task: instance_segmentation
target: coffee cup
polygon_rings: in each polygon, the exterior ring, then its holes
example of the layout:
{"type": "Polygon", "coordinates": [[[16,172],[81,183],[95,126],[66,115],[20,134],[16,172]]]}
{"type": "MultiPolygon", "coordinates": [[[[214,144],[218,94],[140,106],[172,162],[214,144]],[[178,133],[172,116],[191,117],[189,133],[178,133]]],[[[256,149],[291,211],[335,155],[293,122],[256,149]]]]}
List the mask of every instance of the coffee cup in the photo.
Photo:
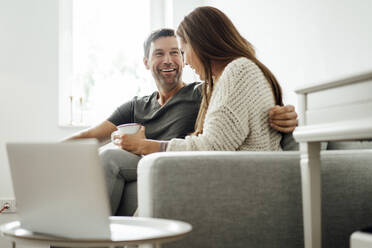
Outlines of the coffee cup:
{"type": "Polygon", "coordinates": [[[117,130],[112,133],[111,135],[111,139],[114,144],[120,144],[120,139],[123,134],[132,134],[136,133],[140,129],[141,125],[137,123],[126,123],[128,124],[124,124],[117,126],[117,130]]]}
{"type": "Polygon", "coordinates": [[[119,135],[128,134],[133,134],[137,132],[140,128],[140,124],[136,123],[127,123],[129,124],[124,124],[117,126],[117,131],[119,135]]]}

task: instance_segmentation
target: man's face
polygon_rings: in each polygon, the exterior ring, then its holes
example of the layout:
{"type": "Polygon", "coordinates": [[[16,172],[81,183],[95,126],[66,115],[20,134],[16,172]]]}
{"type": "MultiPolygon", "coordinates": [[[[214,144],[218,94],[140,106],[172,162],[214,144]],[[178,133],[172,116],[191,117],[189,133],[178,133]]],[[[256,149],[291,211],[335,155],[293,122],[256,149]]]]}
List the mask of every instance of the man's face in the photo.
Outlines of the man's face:
{"type": "Polygon", "coordinates": [[[158,87],[163,87],[166,89],[172,88],[181,82],[181,78],[183,66],[183,59],[180,51],[178,45],[176,37],[171,36],[167,37],[161,37],[151,43],[149,54],[149,58],[144,58],[144,61],[146,68],[151,70],[152,74],[158,85],[158,87]]]}

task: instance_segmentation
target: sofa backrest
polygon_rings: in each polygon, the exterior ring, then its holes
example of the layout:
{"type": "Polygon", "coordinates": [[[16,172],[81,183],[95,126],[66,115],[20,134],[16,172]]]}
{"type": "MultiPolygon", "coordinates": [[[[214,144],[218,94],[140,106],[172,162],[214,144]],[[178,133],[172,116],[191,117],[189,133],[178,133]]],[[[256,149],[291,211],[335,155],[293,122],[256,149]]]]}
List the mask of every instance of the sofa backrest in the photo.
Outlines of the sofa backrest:
{"type": "MultiPolygon", "coordinates": [[[[366,140],[364,141],[337,141],[321,142],[321,149],[324,150],[341,150],[368,149],[372,149],[372,140],[366,140]]],[[[291,132],[288,134],[282,134],[283,136],[281,142],[281,146],[284,152],[285,151],[298,151],[299,149],[299,144],[294,138],[291,132]]]]}

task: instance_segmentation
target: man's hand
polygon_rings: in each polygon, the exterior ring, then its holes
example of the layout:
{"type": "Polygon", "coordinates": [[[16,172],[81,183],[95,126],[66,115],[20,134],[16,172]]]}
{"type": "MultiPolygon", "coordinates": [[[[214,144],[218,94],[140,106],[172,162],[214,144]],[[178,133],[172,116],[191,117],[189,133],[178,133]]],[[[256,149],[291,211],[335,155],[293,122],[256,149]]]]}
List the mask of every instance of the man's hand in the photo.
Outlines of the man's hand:
{"type": "Polygon", "coordinates": [[[290,133],[294,131],[298,124],[297,115],[297,114],[293,105],[280,106],[276,105],[269,112],[269,118],[270,126],[279,131],[285,133],[290,133]]]}

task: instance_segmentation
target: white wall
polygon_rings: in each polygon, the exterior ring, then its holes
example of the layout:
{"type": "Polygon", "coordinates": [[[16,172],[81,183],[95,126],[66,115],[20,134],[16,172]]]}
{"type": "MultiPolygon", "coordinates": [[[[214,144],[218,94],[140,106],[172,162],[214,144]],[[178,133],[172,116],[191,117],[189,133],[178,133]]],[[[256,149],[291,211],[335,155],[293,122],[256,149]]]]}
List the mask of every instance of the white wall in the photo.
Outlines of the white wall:
{"type": "Polygon", "coordinates": [[[296,97],[292,90],[304,84],[327,81],[365,71],[372,71],[372,0],[366,0],[278,0],[232,0],[228,1],[222,0],[208,0],[207,4],[219,8],[229,16],[242,34],[256,47],[258,56],[274,73],[285,90],[285,101],[296,105],[296,97]]]}
{"type": "Polygon", "coordinates": [[[14,141],[41,140],[56,140],[78,130],[58,127],[58,29],[58,0],[0,0],[0,130],[0,198],[14,197],[5,148],[5,142],[14,141]]]}

